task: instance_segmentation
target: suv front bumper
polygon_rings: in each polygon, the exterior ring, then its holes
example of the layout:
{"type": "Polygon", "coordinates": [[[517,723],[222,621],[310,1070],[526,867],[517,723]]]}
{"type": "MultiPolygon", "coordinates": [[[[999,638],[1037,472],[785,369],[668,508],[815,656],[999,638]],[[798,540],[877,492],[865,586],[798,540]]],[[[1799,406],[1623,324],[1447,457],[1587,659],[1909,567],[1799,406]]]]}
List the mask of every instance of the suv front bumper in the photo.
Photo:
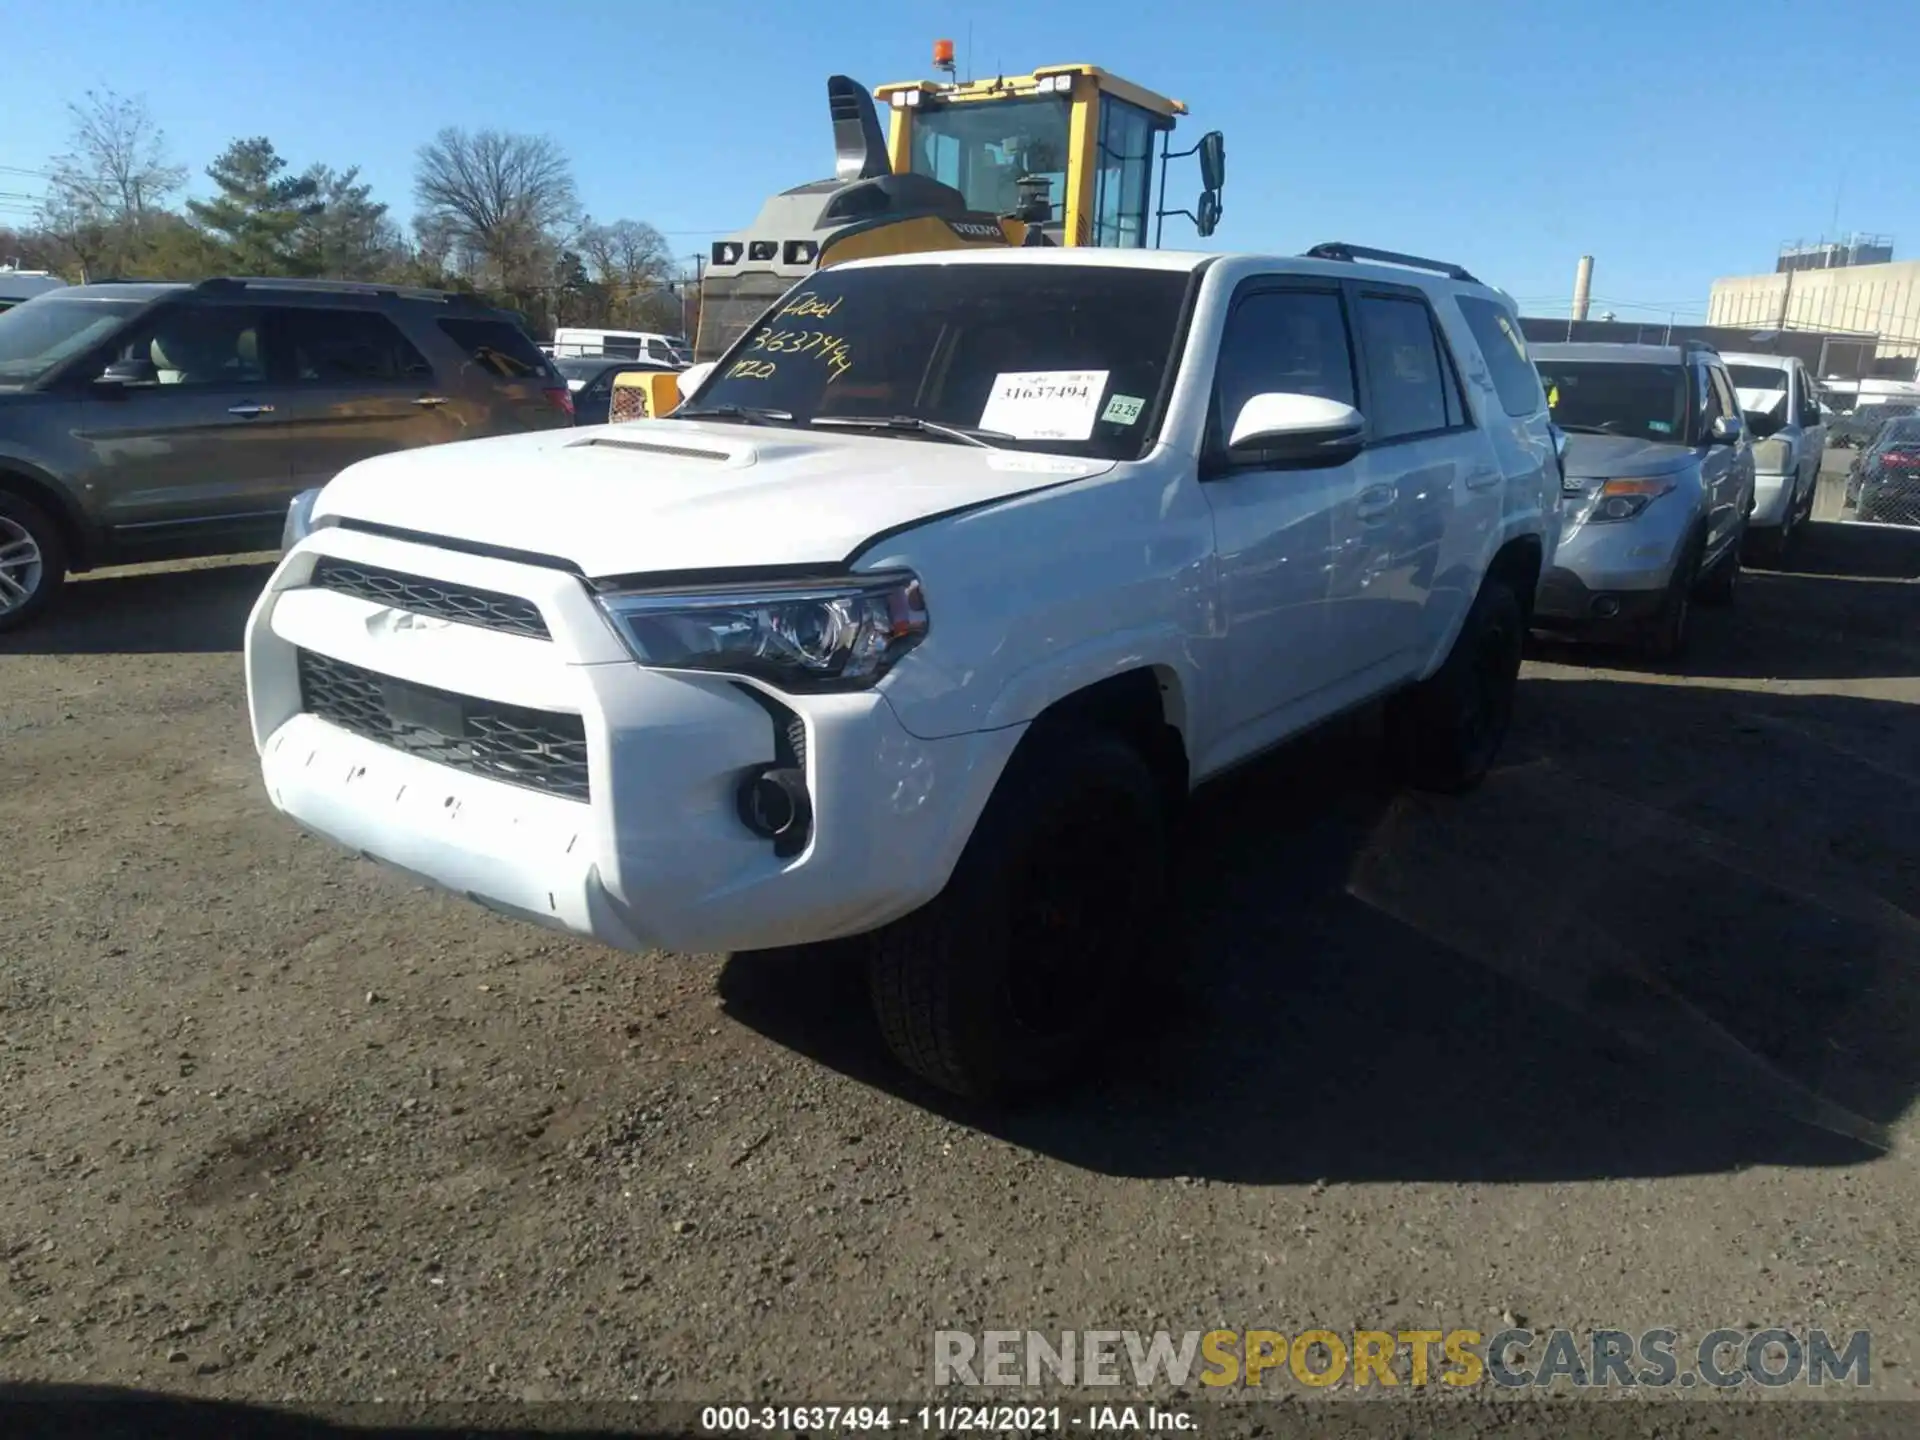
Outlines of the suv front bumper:
{"type": "Polygon", "coordinates": [[[1656,615],[1664,602],[1686,533],[1685,515],[1677,506],[1662,514],[1661,507],[1675,497],[1663,495],[1634,520],[1581,524],[1563,536],[1551,564],[1540,579],[1533,623],[1544,629],[1573,629],[1644,620],[1656,615]]]}
{"type": "Polygon", "coordinates": [[[723,677],[651,671],[633,662],[577,574],[339,528],[323,528],[288,552],[250,616],[245,643],[249,706],[267,790],[275,806],[314,833],[492,909],[627,950],[732,951],[810,943],[868,931],[915,909],[940,892],[1024,726],[928,741],[909,734],[878,691],[796,698],[723,677]],[[514,782],[474,768],[455,743],[435,748],[384,734],[377,698],[339,722],[302,682],[302,651],[362,678],[361,696],[381,696],[394,681],[428,688],[495,716],[543,715],[584,739],[586,797],[544,787],[536,763],[514,782]],[[550,634],[545,638],[441,619],[309,583],[322,555],[467,590],[534,602],[550,634]],[[801,850],[785,856],[741,820],[737,797],[743,780],[782,758],[777,730],[798,719],[813,820],[801,850]]]}

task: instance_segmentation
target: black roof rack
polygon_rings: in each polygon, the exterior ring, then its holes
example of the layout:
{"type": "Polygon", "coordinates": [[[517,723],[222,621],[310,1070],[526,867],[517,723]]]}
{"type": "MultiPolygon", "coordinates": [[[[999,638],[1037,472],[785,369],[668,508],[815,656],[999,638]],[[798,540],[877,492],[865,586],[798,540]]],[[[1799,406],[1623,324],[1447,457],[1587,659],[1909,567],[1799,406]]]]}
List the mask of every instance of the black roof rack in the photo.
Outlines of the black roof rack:
{"type": "Polygon", "coordinates": [[[1354,245],[1344,242],[1326,242],[1315,246],[1304,253],[1309,258],[1347,262],[1369,261],[1434,272],[1463,283],[1480,284],[1476,277],[1459,265],[1395,252],[1354,245]]]}
{"type": "Polygon", "coordinates": [[[254,289],[272,289],[314,294],[350,294],[392,299],[406,299],[485,306],[484,299],[466,292],[372,282],[285,277],[216,276],[199,281],[192,287],[197,291],[220,291],[254,289]]]}

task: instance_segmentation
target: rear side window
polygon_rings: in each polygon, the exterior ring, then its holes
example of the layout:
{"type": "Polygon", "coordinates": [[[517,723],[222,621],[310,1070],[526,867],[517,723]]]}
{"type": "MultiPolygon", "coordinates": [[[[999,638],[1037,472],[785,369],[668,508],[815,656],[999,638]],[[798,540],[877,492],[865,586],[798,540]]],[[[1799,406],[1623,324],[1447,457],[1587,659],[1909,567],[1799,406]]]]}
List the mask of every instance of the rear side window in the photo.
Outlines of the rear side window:
{"type": "Polygon", "coordinates": [[[496,377],[514,380],[544,379],[549,375],[548,362],[531,339],[515,325],[505,320],[470,318],[447,318],[439,321],[440,328],[480,367],[496,377]]]}
{"type": "Polygon", "coordinates": [[[400,382],[432,376],[428,361],[389,318],[379,313],[363,310],[288,308],[278,312],[287,351],[291,356],[297,380],[320,383],[400,382]]]}
{"type": "Polygon", "coordinates": [[[1230,432],[1248,398],[1261,393],[1304,393],[1352,405],[1356,401],[1354,370],[1341,298],[1331,291],[1269,290],[1250,293],[1234,308],[1223,336],[1216,366],[1216,402],[1223,441],[1230,432]]]}
{"type": "Polygon", "coordinates": [[[1524,337],[1515,319],[1500,304],[1483,298],[1461,295],[1456,300],[1488,365],[1493,385],[1507,414],[1518,417],[1535,415],[1545,406],[1539,376],[1527,353],[1524,337]]]}
{"type": "Polygon", "coordinates": [[[1421,299],[1368,294],[1358,301],[1358,320],[1369,384],[1368,416],[1374,441],[1384,441],[1444,431],[1460,423],[1460,401],[1448,393],[1452,383],[1450,368],[1442,355],[1429,306],[1421,299]]]}

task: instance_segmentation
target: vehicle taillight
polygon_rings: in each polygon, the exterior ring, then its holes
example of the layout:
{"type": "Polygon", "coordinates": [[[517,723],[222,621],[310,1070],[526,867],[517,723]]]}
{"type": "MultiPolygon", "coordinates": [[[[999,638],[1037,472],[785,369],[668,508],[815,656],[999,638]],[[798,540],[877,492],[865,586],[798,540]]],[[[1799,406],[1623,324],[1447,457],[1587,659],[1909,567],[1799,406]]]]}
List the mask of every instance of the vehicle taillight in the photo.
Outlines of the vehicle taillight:
{"type": "Polygon", "coordinates": [[[551,405],[571,418],[575,416],[575,406],[570,390],[564,386],[545,388],[544,393],[547,400],[551,405]]]}

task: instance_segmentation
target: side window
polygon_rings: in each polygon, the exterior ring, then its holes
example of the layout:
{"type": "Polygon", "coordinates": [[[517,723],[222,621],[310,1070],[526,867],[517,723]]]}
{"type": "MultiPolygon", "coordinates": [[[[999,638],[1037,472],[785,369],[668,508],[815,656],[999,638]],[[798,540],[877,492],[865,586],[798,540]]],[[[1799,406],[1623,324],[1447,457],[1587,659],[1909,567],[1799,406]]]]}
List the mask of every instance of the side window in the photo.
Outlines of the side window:
{"type": "Polygon", "coordinates": [[[1528,355],[1524,336],[1515,319],[1495,301],[1462,295],[1457,302],[1488,365],[1492,382],[1507,414],[1518,417],[1535,415],[1546,408],[1539,376],[1528,355]]]}
{"type": "Polygon", "coordinates": [[[1714,372],[1711,367],[1701,366],[1695,372],[1700,395],[1699,409],[1703,439],[1713,422],[1729,411],[1717,390],[1714,372]]]}
{"type": "Polygon", "coordinates": [[[267,378],[262,341],[262,313],[256,309],[181,304],[163,310],[115,345],[109,360],[151,363],[159,385],[224,386],[264,383],[267,378]]]}
{"type": "Polygon", "coordinates": [[[541,378],[548,376],[547,362],[534,343],[519,327],[505,320],[487,319],[450,318],[439,321],[440,328],[482,369],[499,378],[519,380],[541,378]]]}
{"type": "Polygon", "coordinates": [[[1736,394],[1724,369],[1718,366],[1711,366],[1709,372],[1716,395],[1720,414],[1738,416],[1740,412],[1736,394]]]}
{"type": "Polygon", "coordinates": [[[1363,294],[1358,303],[1358,319],[1369,384],[1368,408],[1373,440],[1379,442],[1450,429],[1450,410],[1457,414],[1457,398],[1450,408],[1447,391],[1451,379],[1446,373],[1429,307],[1422,299],[1363,294]]]}
{"type": "Polygon", "coordinates": [[[431,377],[431,365],[390,319],[374,311],[313,308],[285,308],[276,312],[283,330],[285,347],[297,381],[323,384],[398,383],[431,377]]]}
{"type": "Polygon", "coordinates": [[[1355,404],[1356,390],[1350,342],[1341,298],[1333,291],[1277,289],[1251,292],[1238,302],[1227,321],[1216,366],[1215,399],[1220,441],[1224,442],[1247,399],[1262,393],[1300,393],[1355,404]]]}

